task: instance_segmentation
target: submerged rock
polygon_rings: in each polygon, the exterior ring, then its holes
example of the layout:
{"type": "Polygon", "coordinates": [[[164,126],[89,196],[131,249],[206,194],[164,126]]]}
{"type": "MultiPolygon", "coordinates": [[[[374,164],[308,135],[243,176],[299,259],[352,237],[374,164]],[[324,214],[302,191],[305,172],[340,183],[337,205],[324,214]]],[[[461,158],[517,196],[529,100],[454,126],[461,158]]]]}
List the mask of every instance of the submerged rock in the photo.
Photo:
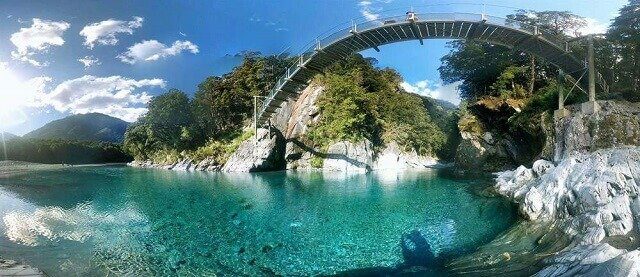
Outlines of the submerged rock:
{"type": "Polygon", "coordinates": [[[42,276],[42,277],[46,276],[42,271],[36,268],[17,262],[13,260],[6,260],[0,258],[0,276],[28,276],[37,277],[42,276]]]}
{"type": "Polygon", "coordinates": [[[220,171],[221,166],[214,161],[213,158],[207,158],[204,160],[196,163],[193,159],[182,159],[177,162],[168,164],[160,163],[155,163],[151,161],[132,161],[126,165],[133,167],[148,168],[157,168],[170,170],[181,171],[220,171]]]}

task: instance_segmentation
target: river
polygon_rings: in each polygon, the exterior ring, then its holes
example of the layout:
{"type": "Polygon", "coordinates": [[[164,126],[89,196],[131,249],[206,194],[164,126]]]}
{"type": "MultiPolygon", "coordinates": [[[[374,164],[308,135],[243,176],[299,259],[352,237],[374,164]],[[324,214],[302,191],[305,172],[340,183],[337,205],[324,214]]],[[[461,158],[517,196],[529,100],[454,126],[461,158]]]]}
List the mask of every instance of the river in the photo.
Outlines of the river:
{"type": "Polygon", "coordinates": [[[492,180],[487,178],[467,179],[456,177],[441,169],[418,171],[355,174],[311,172],[304,173],[286,172],[229,174],[225,173],[179,172],[156,169],[143,169],[120,166],[91,166],[69,167],[17,164],[0,167],[0,256],[25,262],[41,269],[50,276],[93,275],[102,276],[106,274],[143,276],[150,275],[322,275],[395,268],[408,263],[401,247],[401,236],[415,230],[427,241],[434,256],[457,255],[470,252],[512,226],[517,217],[513,207],[504,200],[487,192],[492,180]]]}

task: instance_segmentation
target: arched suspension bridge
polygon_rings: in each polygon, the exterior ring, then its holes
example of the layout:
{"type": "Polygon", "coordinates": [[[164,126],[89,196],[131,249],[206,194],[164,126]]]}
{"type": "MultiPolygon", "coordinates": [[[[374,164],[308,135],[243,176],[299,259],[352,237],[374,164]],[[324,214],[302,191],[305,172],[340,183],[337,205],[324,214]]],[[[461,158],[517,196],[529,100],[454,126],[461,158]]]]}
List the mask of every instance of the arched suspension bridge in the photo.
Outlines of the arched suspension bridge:
{"type": "MultiPolygon", "coordinates": [[[[286,69],[285,73],[278,79],[272,89],[259,106],[256,101],[254,123],[256,127],[268,123],[271,117],[283,103],[296,98],[299,93],[317,73],[321,73],[330,65],[355,53],[371,48],[379,52],[379,46],[403,41],[416,40],[422,44],[425,39],[459,39],[480,41],[504,46],[536,56],[558,67],[562,76],[573,84],[572,91],[578,88],[589,95],[589,102],[582,105],[589,113],[598,110],[595,101],[596,83],[602,91],[608,92],[608,87],[602,75],[595,71],[593,52],[593,40],[590,36],[587,59],[580,59],[573,55],[569,48],[571,42],[540,28],[513,20],[481,14],[463,13],[419,13],[409,12],[405,15],[389,17],[358,23],[353,23],[348,27],[315,41],[302,53],[297,56],[297,62],[286,69]]],[[[567,112],[564,108],[565,97],[560,93],[560,104],[556,116],[564,116],[567,112]]]]}

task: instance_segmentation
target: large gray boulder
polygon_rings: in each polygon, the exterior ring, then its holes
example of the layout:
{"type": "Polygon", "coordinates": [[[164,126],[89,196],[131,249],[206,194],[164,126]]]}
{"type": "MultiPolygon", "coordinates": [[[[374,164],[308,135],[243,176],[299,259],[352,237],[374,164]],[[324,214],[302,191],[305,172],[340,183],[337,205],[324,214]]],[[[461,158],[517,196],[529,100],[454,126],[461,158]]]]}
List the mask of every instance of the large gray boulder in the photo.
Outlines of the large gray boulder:
{"type": "Polygon", "coordinates": [[[328,171],[357,172],[364,172],[371,171],[373,162],[373,155],[374,155],[371,143],[367,140],[364,140],[357,143],[346,141],[335,143],[329,146],[323,164],[323,170],[328,171]]]}
{"type": "Polygon", "coordinates": [[[635,236],[640,230],[640,199],[638,194],[640,183],[640,147],[625,147],[605,149],[583,154],[576,152],[556,165],[543,160],[535,162],[532,169],[521,166],[515,170],[498,173],[496,189],[499,193],[517,203],[520,212],[525,218],[535,222],[553,224],[574,241],[557,254],[543,261],[544,268],[535,276],[640,276],[640,250],[630,251],[616,248],[608,243],[607,237],[616,237],[615,241],[625,240],[629,242],[639,239],[635,236]]]}
{"type": "Polygon", "coordinates": [[[584,276],[640,276],[640,251],[637,250],[629,252],[625,250],[617,249],[606,243],[591,245],[579,245],[562,252],[544,261],[547,266],[533,276],[575,276],[579,275],[584,276]]]}
{"type": "Polygon", "coordinates": [[[377,156],[373,168],[375,170],[395,170],[416,169],[433,167],[439,165],[438,160],[432,157],[418,155],[417,151],[406,151],[399,146],[396,142],[389,142],[386,146],[377,156]]]}
{"type": "Polygon", "coordinates": [[[241,143],[239,147],[228,160],[222,168],[223,172],[251,172],[266,171],[281,170],[285,168],[284,157],[284,141],[279,131],[274,128],[270,130],[261,128],[257,130],[257,142],[253,137],[241,143]]]}
{"type": "Polygon", "coordinates": [[[567,220],[568,231],[585,239],[590,234],[603,234],[607,236],[626,235],[640,222],[640,205],[638,198],[640,182],[640,147],[623,147],[625,148],[600,150],[589,154],[578,154],[566,159],[556,166],[544,161],[534,162],[534,170],[521,167],[513,171],[502,172],[497,176],[496,191],[518,204],[523,215],[532,220],[567,220]]]}
{"type": "Polygon", "coordinates": [[[511,166],[513,162],[519,158],[518,149],[509,137],[500,138],[489,130],[476,115],[466,115],[460,119],[458,126],[461,136],[461,140],[456,151],[455,162],[457,166],[463,169],[483,170],[491,172],[501,170],[511,166]]]}

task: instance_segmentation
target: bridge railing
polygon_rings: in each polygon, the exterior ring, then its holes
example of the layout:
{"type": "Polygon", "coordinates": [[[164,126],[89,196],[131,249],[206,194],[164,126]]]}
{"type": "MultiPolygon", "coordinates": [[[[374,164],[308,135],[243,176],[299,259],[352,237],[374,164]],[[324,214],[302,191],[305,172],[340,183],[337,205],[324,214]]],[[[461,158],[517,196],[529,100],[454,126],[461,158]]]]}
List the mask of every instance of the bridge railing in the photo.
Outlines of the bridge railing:
{"type": "MultiPolygon", "coordinates": [[[[361,20],[339,25],[326,32],[318,38],[310,42],[302,47],[303,50],[297,55],[295,61],[288,65],[284,73],[276,80],[275,84],[262,103],[260,114],[263,114],[267,107],[269,102],[284,85],[287,81],[296,71],[316,54],[316,49],[323,48],[352,35],[351,31],[355,27],[358,32],[361,32],[396,23],[402,23],[406,22],[406,16],[404,15],[386,17],[373,20],[361,20]]],[[[458,21],[479,22],[484,20],[489,24],[515,29],[527,32],[531,34],[537,34],[560,49],[565,49],[566,42],[562,37],[543,29],[538,28],[532,25],[511,19],[472,13],[416,13],[419,22],[440,21],[458,21]]]]}

